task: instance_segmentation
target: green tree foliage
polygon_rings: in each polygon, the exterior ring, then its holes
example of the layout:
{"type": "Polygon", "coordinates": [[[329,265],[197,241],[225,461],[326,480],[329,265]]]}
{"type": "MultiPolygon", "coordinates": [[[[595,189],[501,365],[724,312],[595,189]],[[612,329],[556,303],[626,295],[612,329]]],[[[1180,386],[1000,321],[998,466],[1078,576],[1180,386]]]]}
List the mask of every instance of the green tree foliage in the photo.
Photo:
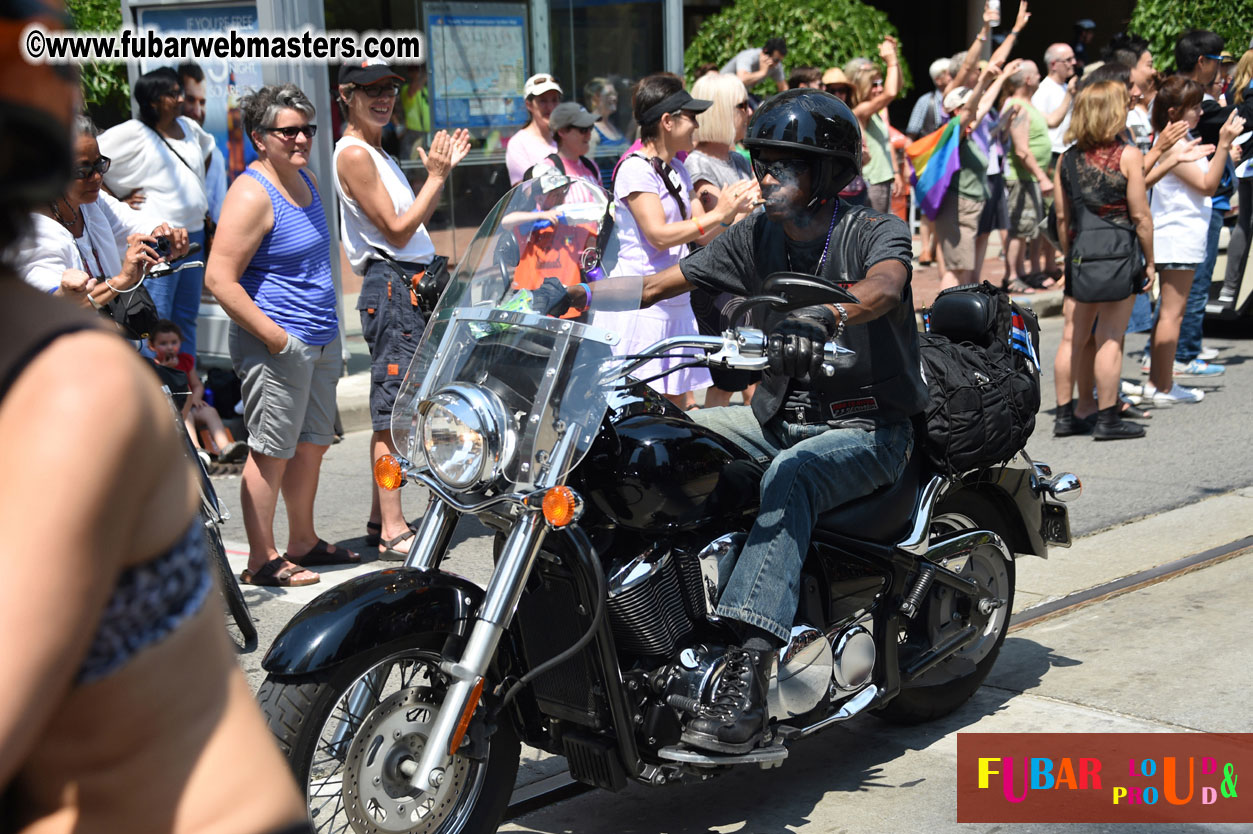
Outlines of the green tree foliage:
{"type": "MultiPolygon", "coordinates": [[[[685,53],[685,65],[689,74],[703,63],[725,64],[737,52],[750,47],[760,48],[770,36],[784,36],[789,47],[784,67],[811,66],[823,69],[842,65],[852,57],[865,56],[884,66],[878,54],[878,46],[886,35],[899,35],[885,13],[857,0],[741,0],[705,21],[685,53]]],[[[907,64],[901,58],[902,92],[912,88],[912,78],[907,64]]],[[[774,83],[766,79],[754,89],[759,94],[774,93],[774,83]]]]}
{"type": "Polygon", "coordinates": [[[1253,0],[1138,0],[1127,30],[1147,39],[1154,61],[1154,65],[1160,71],[1173,71],[1175,67],[1173,49],[1179,35],[1189,28],[1207,29],[1223,37],[1226,42],[1226,49],[1238,58],[1247,48],[1253,29],[1253,0]]]}
{"type": "MultiPolygon", "coordinates": [[[[102,128],[128,117],[130,106],[130,93],[125,63],[93,64],[82,66],[82,89],[85,106],[102,128]]],[[[112,32],[122,28],[120,5],[116,0],[66,0],[77,30],[112,32]]]]}

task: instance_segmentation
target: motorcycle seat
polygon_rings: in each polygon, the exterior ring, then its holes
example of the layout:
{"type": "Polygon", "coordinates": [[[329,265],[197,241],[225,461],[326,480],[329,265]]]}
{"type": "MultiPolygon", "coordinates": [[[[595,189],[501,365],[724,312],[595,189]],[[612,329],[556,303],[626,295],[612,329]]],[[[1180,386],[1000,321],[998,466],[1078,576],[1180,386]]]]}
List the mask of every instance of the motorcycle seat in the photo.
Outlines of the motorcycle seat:
{"type": "Polygon", "coordinates": [[[919,489],[924,455],[916,448],[897,481],[868,495],[850,502],[820,515],[815,526],[817,530],[835,533],[858,539],[883,543],[893,543],[905,536],[911,527],[919,489]]]}

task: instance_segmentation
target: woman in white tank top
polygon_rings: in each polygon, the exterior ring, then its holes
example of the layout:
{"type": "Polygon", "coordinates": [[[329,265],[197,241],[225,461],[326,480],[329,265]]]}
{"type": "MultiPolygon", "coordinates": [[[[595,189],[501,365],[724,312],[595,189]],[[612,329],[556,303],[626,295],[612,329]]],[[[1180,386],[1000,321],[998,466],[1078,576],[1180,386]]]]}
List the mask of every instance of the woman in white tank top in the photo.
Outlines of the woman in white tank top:
{"type": "MultiPolygon", "coordinates": [[[[1203,391],[1174,384],[1174,365],[1181,324],[1196,267],[1204,260],[1211,208],[1211,197],[1219,185],[1233,139],[1243,130],[1244,121],[1233,112],[1220,131],[1219,142],[1212,158],[1177,164],[1153,186],[1150,203],[1154,228],[1154,254],[1161,283],[1158,317],[1151,334],[1151,372],[1145,392],[1158,404],[1195,403],[1203,398],[1203,391]]],[[[1170,122],[1183,121],[1194,131],[1201,117],[1202,87],[1195,82],[1175,75],[1164,83],[1153,102],[1152,123],[1159,134],[1170,122]]]]}
{"type": "MultiPolygon", "coordinates": [[[[372,423],[371,465],[384,454],[396,454],[389,429],[392,407],[425,325],[411,290],[411,279],[423,271],[436,255],[434,246],[424,225],[435,209],[450,171],[469,153],[469,131],[439,132],[433,136],[430,153],[417,149],[428,176],[416,195],[397,162],[381,150],[382,129],[391,118],[402,77],[381,61],[341,66],[338,95],[348,125],[334,152],[334,183],[340,206],[341,238],[354,271],[363,277],[358,307],[372,362],[370,402],[372,423]]],[[[367,544],[379,547],[381,560],[403,561],[414,538],[403,511],[399,491],[380,491],[371,476],[372,503],[367,528],[367,544]]]]}

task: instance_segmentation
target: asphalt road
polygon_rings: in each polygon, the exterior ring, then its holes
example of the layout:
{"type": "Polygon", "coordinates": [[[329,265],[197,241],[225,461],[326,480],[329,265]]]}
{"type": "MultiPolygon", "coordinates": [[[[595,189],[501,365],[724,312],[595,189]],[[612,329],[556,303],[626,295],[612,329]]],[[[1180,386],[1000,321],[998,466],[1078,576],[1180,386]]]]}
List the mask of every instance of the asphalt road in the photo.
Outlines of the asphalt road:
{"type": "MultiPolygon", "coordinates": [[[[634,786],[614,797],[598,792],[528,815],[502,830],[543,832],[874,831],[953,830],[952,787],[956,730],[1017,732],[1043,730],[1142,732],[1168,730],[1253,731],[1244,698],[1253,652],[1244,588],[1253,570],[1253,555],[1240,558],[1011,634],[991,679],[971,703],[949,719],[923,728],[896,730],[872,720],[850,721],[798,746],[786,767],[773,771],[743,770],[705,784],[657,790],[634,786]],[[1213,630],[1221,622],[1221,654],[1197,636],[1213,630]]],[[[1028,450],[1032,457],[1082,477],[1084,497],[1070,505],[1073,533],[1107,544],[1094,551],[1135,555],[1139,541],[1171,544],[1181,555],[1249,534],[1244,503],[1207,502],[1180,512],[1167,512],[1253,484],[1253,453],[1245,439],[1253,400],[1253,326],[1226,326],[1207,334],[1207,344],[1220,348],[1227,375],[1200,384],[1208,394],[1201,404],[1154,409],[1145,439],[1104,443],[1085,438],[1052,438],[1052,360],[1060,330],[1060,318],[1043,322],[1044,406],[1028,450]],[[1156,515],[1124,530],[1108,529],[1156,515]]],[[[367,433],[353,433],[328,451],[316,511],[321,536],[360,549],[369,507],[367,433]]],[[[300,605],[337,580],[369,568],[327,568],[323,585],[282,591],[245,588],[260,631],[258,645],[241,652],[240,660],[254,688],[261,682],[260,659],[275,634],[300,605]]],[[[447,568],[484,584],[490,565],[490,540],[471,518],[460,526],[447,568]]],[[[1022,593],[1016,607],[1130,572],[1116,561],[1103,579],[1071,558],[1074,575],[1035,594],[1022,593]]],[[[223,530],[233,561],[241,568],[245,539],[238,511],[238,478],[217,478],[217,488],[234,517],[223,530]]],[[[561,769],[559,761],[542,760],[528,763],[523,778],[533,780],[561,769]]],[[[412,487],[405,498],[411,516],[419,517],[426,498],[412,487]]],[[[1140,381],[1138,363],[1128,360],[1123,376],[1140,381]]],[[[1041,572],[1066,566],[1033,560],[1041,572]]],[[[285,542],[281,509],[277,541],[285,542]]],[[[1082,832],[1108,829],[1080,826],[1082,832]]]]}

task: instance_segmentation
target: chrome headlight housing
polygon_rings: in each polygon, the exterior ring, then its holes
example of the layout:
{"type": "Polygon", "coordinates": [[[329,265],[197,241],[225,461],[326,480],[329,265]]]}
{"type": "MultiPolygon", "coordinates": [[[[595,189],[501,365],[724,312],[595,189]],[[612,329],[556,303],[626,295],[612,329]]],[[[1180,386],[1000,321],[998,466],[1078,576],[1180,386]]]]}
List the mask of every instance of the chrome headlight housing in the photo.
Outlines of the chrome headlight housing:
{"type": "Polygon", "coordinates": [[[489,484],[498,478],[511,458],[516,447],[516,437],[503,404],[494,393],[480,386],[463,383],[455,383],[442,388],[419,405],[420,424],[419,431],[420,443],[432,474],[451,489],[468,490],[489,484]]]}

